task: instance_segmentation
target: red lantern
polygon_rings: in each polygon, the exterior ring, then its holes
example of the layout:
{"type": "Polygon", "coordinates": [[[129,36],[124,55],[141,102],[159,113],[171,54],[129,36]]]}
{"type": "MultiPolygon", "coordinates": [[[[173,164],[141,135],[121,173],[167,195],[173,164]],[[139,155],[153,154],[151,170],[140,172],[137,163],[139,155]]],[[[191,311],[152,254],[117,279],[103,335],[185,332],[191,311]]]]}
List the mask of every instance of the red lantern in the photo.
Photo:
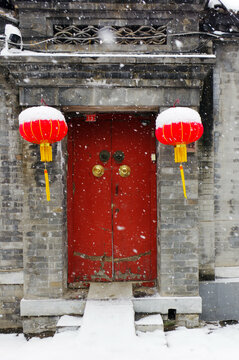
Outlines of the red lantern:
{"type": "MultiPolygon", "coordinates": [[[[175,150],[175,162],[180,163],[187,162],[187,151],[186,144],[194,142],[202,136],[203,132],[203,127],[200,116],[196,111],[186,107],[174,107],[166,110],[159,114],[156,120],[156,139],[163,144],[169,145],[173,145],[175,150]]],[[[186,193],[184,176],[182,164],[181,163],[180,168],[182,178],[184,193],[184,195],[187,199],[186,193]]]]}
{"type": "MultiPolygon", "coordinates": [[[[35,107],[29,108],[20,113],[19,118],[19,130],[22,137],[26,140],[33,143],[39,144],[40,146],[41,161],[46,162],[52,161],[52,149],[51,144],[55,142],[59,141],[63,139],[67,133],[68,128],[63,114],[59,111],[51,107],[45,106],[39,106],[35,107]]],[[[46,168],[44,169],[46,184],[47,200],[50,201],[50,196],[48,174],[46,168]]]]}

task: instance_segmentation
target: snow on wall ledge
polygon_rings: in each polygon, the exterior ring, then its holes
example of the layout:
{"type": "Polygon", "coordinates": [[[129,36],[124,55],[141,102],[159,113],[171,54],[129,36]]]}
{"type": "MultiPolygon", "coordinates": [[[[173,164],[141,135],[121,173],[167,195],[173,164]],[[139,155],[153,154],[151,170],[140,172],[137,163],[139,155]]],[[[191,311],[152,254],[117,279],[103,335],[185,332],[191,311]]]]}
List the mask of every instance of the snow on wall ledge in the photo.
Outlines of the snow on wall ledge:
{"type": "Polygon", "coordinates": [[[123,53],[125,52],[119,53],[82,53],[72,52],[67,53],[47,52],[43,53],[28,51],[20,51],[16,49],[11,49],[9,50],[5,48],[0,53],[1,57],[75,57],[84,58],[89,57],[93,58],[94,57],[105,58],[109,57],[110,58],[164,58],[189,58],[216,59],[216,56],[212,54],[194,54],[188,53],[190,54],[170,53],[149,54],[135,53],[123,53]]]}

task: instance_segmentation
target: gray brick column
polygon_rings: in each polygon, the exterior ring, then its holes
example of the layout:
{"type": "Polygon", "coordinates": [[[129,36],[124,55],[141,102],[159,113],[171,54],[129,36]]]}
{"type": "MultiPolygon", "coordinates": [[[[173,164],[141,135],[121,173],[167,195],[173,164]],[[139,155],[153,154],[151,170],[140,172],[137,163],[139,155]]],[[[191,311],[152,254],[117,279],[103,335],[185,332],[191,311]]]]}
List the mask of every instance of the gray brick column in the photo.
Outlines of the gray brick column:
{"type": "Polygon", "coordinates": [[[56,298],[62,296],[67,285],[66,274],[67,270],[66,257],[66,226],[66,176],[65,161],[66,157],[65,146],[66,140],[53,145],[53,162],[47,164],[49,176],[51,196],[51,201],[47,203],[45,192],[44,169],[44,164],[40,162],[40,153],[38,145],[30,144],[23,140],[24,172],[23,170],[24,192],[24,233],[23,237],[24,243],[24,298],[56,298]]]}
{"type": "Polygon", "coordinates": [[[186,187],[188,199],[184,198],[179,167],[179,164],[174,164],[174,147],[158,144],[158,169],[159,235],[160,251],[159,282],[160,294],[163,296],[198,296],[198,260],[199,256],[198,243],[198,170],[197,154],[188,152],[188,162],[183,164],[185,173],[186,187]]]}

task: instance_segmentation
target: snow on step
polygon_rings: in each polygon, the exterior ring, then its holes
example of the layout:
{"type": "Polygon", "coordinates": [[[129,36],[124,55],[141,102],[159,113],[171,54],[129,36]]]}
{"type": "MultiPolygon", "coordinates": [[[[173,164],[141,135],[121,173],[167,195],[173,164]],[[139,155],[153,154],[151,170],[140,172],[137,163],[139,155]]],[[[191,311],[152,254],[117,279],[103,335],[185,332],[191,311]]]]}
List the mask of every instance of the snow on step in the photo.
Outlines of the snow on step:
{"type": "Polygon", "coordinates": [[[135,337],[134,316],[133,304],[131,300],[132,292],[132,285],[127,283],[126,284],[116,283],[111,283],[109,284],[91,284],[86,304],[81,330],[81,336],[84,340],[91,339],[91,343],[105,341],[108,339],[111,341],[123,342],[135,337]]]}
{"type": "Polygon", "coordinates": [[[57,332],[61,332],[71,330],[77,330],[81,327],[82,321],[82,317],[76,316],[63,315],[59,320],[56,327],[57,327],[57,332]]]}
{"type": "Polygon", "coordinates": [[[156,314],[152,315],[146,316],[136,321],[135,324],[136,330],[145,332],[149,331],[150,332],[157,330],[164,330],[164,327],[162,317],[160,314],[156,314]]]}

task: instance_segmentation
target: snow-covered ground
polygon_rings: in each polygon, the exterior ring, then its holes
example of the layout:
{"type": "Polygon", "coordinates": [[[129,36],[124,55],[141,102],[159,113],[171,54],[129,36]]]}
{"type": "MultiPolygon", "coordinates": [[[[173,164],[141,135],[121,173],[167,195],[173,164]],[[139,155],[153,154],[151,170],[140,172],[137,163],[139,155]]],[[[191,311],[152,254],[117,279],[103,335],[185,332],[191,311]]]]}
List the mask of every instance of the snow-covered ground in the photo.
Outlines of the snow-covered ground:
{"type": "Polygon", "coordinates": [[[87,338],[81,337],[81,330],[65,332],[57,334],[52,338],[38,339],[40,338],[33,338],[27,341],[22,334],[18,335],[14,334],[0,334],[0,360],[64,360],[70,357],[85,360],[91,360],[95,359],[100,360],[127,360],[132,359],[143,360],[147,359],[152,360],[158,360],[162,359],[167,360],[206,360],[237,359],[239,352],[239,324],[223,327],[212,325],[207,325],[201,328],[191,330],[183,328],[179,328],[174,331],[166,332],[164,336],[159,330],[152,333],[138,333],[140,334],[121,343],[119,339],[112,337],[105,338],[100,335],[87,338]]]}

